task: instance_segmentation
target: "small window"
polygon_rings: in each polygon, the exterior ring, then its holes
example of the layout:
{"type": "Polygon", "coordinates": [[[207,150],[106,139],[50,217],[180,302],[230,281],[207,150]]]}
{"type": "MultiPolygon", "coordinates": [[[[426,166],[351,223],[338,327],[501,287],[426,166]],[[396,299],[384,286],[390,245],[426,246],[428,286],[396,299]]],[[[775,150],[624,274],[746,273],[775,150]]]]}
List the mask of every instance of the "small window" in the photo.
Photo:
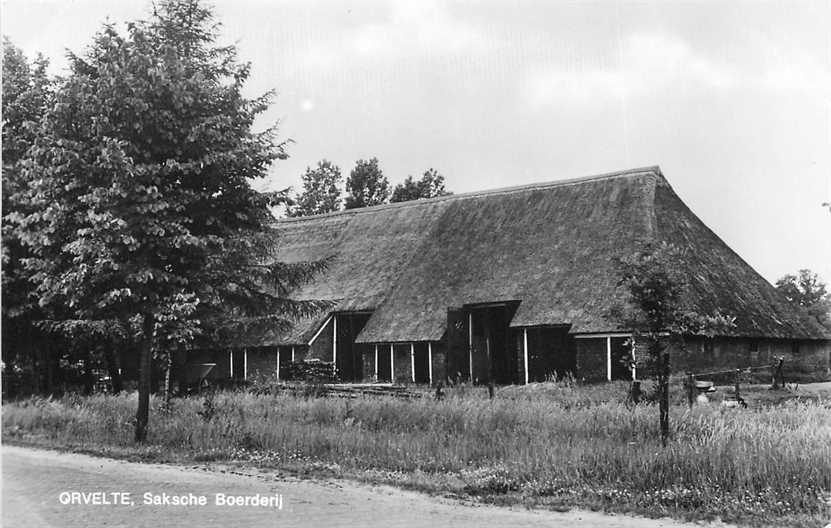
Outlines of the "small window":
{"type": "Polygon", "coordinates": [[[751,340],[749,343],[749,351],[752,352],[758,352],[759,350],[759,341],[757,340],[751,340]]]}
{"type": "Polygon", "coordinates": [[[791,344],[791,353],[795,355],[799,354],[800,350],[800,342],[798,341],[793,341],[791,344]]]}

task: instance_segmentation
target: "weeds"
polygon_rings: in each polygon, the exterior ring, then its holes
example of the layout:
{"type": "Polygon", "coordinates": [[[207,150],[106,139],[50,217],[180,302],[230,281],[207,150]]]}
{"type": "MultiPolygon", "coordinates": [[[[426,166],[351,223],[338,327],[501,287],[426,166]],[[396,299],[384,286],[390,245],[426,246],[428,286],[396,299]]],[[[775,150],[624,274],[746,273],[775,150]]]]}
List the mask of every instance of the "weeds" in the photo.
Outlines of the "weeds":
{"type": "MultiPolygon", "coordinates": [[[[204,397],[202,405],[202,410],[196,413],[201,417],[204,422],[210,422],[214,418],[216,414],[216,410],[213,391],[208,391],[204,397]]],[[[167,406],[163,404],[162,409],[166,409],[167,406]]]]}
{"type": "MultiPolygon", "coordinates": [[[[153,418],[148,441],[156,460],[223,461],[351,477],[429,491],[554,506],[563,504],[662,515],[791,524],[827,522],[831,508],[823,499],[831,494],[831,408],[827,400],[795,400],[745,411],[721,409],[717,403],[688,410],[683,404],[671,406],[672,442],[662,450],[654,405],[626,406],[626,383],[581,387],[567,382],[500,389],[492,402],[483,388],[448,388],[445,399],[423,398],[412,400],[361,398],[350,401],[266,393],[224,392],[180,399],[165,414],[158,413],[162,400],[153,399],[153,418]]],[[[54,400],[35,398],[5,405],[2,418],[4,439],[83,449],[133,449],[131,421],[135,395],[100,396],[54,400]]]]}

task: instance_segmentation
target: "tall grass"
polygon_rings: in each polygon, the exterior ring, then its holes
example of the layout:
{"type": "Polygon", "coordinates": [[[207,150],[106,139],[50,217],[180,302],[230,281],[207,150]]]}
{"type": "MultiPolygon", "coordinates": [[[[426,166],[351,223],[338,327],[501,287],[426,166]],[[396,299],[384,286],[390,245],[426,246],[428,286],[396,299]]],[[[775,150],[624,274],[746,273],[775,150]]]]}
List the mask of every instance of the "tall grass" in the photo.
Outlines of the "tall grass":
{"type": "MultiPolygon", "coordinates": [[[[532,394],[509,391],[491,402],[475,392],[438,401],[428,398],[411,401],[379,399],[305,399],[283,394],[218,393],[208,404],[215,412],[206,414],[204,398],[179,399],[166,411],[155,401],[148,445],[161,459],[177,454],[191,460],[241,460],[251,464],[327,470],[339,474],[438,491],[447,491],[499,500],[509,496],[532,502],[559,503],[695,517],[720,516],[727,519],[782,519],[796,523],[807,518],[820,519],[831,512],[825,501],[831,488],[831,409],[826,402],[788,402],[764,409],[742,411],[703,406],[688,410],[681,405],[671,408],[672,442],[666,449],[661,448],[654,405],[633,407],[586,392],[600,389],[558,388],[532,394]]],[[[16,440],[37,439],[52,445],[97,449],[103,446],[131,449],[135,395],[68,397],[54,401],[37,398],[3,406],[3,436],[16,440]]]]}

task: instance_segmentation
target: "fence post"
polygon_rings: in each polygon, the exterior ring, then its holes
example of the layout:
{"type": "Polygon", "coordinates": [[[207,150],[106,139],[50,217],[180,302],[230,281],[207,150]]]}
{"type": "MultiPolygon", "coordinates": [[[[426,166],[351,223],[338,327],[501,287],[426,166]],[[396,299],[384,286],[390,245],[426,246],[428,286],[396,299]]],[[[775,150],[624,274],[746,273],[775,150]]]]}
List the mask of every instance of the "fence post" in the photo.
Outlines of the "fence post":
{"type": "Polygon", "coordinates": [[[780,383],[783,388],[785,387],[785,384],[783,368],[785,358],[784,356],[780,356],[778,367],[777,372],[778,370],[779,379],[780,383]]]}
{"type": "Polygon", "coordinates": [[[784,387],[784,381],[782,371],[784,360],[784,356],[780,356],[773,366],[773,372],[772,389],[776,390],[780,388],[780,382],[784,387]]]}
{"type": "Polygon", "coordinates": [[[737,368],[735,374],[735,395],[736,401],[741,401],[740,392],[740,385],[741,369],[737,368]]]}
{"type": "Polygon", "coordinates": [[[695,394],[694,396],[695,388],[695,379],[694,374],[688,371],[686,374],[686,385],[688,404],[689,408],[692,408],[695,400],[695,394]]]}

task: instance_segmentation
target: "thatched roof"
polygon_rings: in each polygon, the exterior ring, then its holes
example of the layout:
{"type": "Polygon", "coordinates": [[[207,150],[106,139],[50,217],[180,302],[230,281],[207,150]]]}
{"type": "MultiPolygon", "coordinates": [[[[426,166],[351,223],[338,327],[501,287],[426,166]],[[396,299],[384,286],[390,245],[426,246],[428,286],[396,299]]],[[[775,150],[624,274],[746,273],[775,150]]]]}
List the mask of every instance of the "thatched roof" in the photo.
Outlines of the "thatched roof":
{"type": "MultiPolygon", "coordinates": [[[[362,343],[440,340],[444,334],[448,308],[478,303],[520,301],[512,327],[569,324],[573,333],[596,333],[622,330],[616,321],[607,320],[610,306],[626,301],[626,294],[619,285],[614,259],[631,254],[640,240],[665,240],[688,250],[687,272],[692,284],[693,300],[702,312],[717,310],[738,318],[734,336],[821,339],[827,337],[821,329],[787,305],[774,288],[713,233],[677,197],[657,166],[585,178],[372,207],[278,222],[279,259],[288,262],[332,258],[329,268],[313,283],[294,293],[298,299],[323,299],[339,301],[334,311],[374,311],[357,340],[362,343]]],[[[274,344],[299,344],[307,342],[325,319],[325,315],[313,320],[299,322],[292,333],[274,339],[274,344]]]]}

